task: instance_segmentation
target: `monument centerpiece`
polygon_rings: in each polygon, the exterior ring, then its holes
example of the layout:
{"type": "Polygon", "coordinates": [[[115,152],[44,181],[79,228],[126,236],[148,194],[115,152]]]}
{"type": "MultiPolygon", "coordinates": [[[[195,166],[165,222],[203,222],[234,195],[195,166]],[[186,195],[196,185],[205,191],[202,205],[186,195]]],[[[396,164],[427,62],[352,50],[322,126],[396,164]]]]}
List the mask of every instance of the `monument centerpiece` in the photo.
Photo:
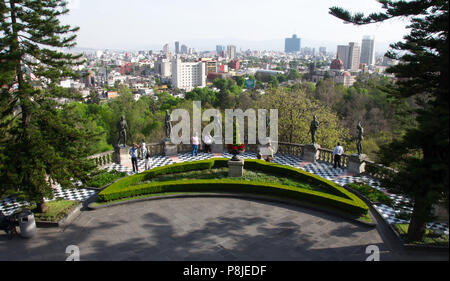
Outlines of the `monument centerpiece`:
{"type": "Polygon", "coordinates": [[[128,167],[132,167],[131,159],[129,154],[129,150],[127,144],[127,134],[128,126],[124,116],[121,116],[121,119],[117,122],[116,127],[118,132],[118,136],[117,143],[115,147],[115,162],[120,165],[128,167]],[[123,145],[121,145],[121,140],[123,140],[123,145]]]}

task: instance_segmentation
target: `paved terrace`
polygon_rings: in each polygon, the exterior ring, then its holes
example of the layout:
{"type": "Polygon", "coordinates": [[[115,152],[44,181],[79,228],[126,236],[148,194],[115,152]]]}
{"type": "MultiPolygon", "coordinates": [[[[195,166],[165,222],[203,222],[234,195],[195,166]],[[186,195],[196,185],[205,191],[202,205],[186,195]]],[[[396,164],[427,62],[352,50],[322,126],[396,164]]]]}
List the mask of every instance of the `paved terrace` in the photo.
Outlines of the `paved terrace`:
{"type": "MultiPolygon", "coordinates": [[[[381,249],[381,260],[448,260],[448,252],[432,254],[418,251],[405,251],[397,242],[385,223],[371,213],[372,218],[378,222],[378,226],[373,228],[353,223],[342,218],[305,208],[278,203],[236,198],[218,197],[201,197],[197,198],[180,198],[141,202],[93,211],[83,210],[69,226],[63,229],[39,229],[37,235],[31,241],[17,238],[9,242],[4,234],[0,234],[0,260],[66,260],[65,248],[70,245],[80,246],[81,260],[300,260],[365,260],[368,256],[365,252],[367,246],[376,245],[381,249]]],[[[367,176],[357,176],[349,173],[344,169],[334,169],[329,163],[314,163],[306,162],[295,156],[276,155],[274,162],[299,168],[343,185],[347,183],[363,181],[382,191],[387,191],[378,185],[377,180],[367,176]]],[[[150,160],[151,168],[181,162],[223,157],[231,158],[230,154],[200,154],[194,158],[186,152],[174,157],[155,156],[150,160]]],[[[402,222],[394,217],[399,210],[409,211],[404,203],[410,203],[408,198],[400,195],[389,194],[396,202],[399,209],[393,209],[387,206],[374,206],[389,224],[402,222]]],[[[73,200],[86,201],[94,195],[95,191],[89,189],[73,190],[64,190],[56,189],[57,197],[73,200]]],[[[11,212],[27,202],[2,201],[0,207],[3,211],[11,212]]],[[[131,168],[113,164],[103,167],[112,170],[125,171],[131,174],[131,168]]],[[[448,224],[431,224],[427,227],[442,230],[448,234],[448,224]]],[[[255,153],[244,153],[243,158],[256,159],[255,153]]],[[[139,161],[140,172],[144,170],[144,161],[139,161]]]]}

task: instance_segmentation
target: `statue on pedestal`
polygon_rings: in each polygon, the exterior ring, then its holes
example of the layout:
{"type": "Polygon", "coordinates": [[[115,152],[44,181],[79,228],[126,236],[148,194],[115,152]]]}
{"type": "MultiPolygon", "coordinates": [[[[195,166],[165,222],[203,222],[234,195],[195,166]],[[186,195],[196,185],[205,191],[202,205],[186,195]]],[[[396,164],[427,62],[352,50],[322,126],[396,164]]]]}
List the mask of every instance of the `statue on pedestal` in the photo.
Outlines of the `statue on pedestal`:
{"type": "Polygon", "coordinates": [[[128,125],[123,115],[120,120],[117,123],[117,128],[119,135],[117,142],[117,147],[120,147],[120,141],[122,137],[123,139],[123,146],[126,147],[127,145],[127,133],[128,125]]]}
{"type": "Polygon", "coordinates": [[[315,116],[314,114],[314,118],[312,122],[311,123],[310,127],[310,131],[312,138],[312,144],[316,144],[316,137],[315,139],[316,133],[317,131],[320,125],[320,124],[317,120],[316,114],[315,116]]]}
{"type": "Polygon", "coordinates": [[[363,127],[361,126],[361,122],[360,120],[357,126],[358,132],[358,140],[357,145],[358,155],[362,155],[363,153],[363,148],[362,144],[364,139],[363,135],[364,131],[363,127]]]}
{"type": "Polygon", "coordinates": [[[172,123],[171,117],[168,109],[167,111],[166,109],[165,124],[166,140],[170,140],[171,139],[172,125],[171,121],[172,123]]]}

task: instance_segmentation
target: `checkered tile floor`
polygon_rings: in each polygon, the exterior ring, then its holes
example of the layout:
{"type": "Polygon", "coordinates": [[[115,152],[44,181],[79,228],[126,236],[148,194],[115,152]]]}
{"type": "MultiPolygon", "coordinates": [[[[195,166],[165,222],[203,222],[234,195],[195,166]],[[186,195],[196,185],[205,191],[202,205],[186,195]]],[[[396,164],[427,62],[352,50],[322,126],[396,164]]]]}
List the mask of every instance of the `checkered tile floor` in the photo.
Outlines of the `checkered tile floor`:
{"type": "MultiPolygon", "coordinates": [[[[97,192],[91,189],[62,189],[61,187],[57,187],[54,191],[54,198],[50,200],[47,199],[48,202],[60,199],[83,202],[87,200],[97,192]]],[[[7,198],[0,201],[0,210],[6,215],[10,215],[16,211],[21,208],[29,205],[29,202],[23,201],[19,201],[15,198],[7,198]]]]}
{"type": "MultiPolygon", "coordinates": [[[[342,186],[355,182],[363,182],[382,192],[386,193],[394,202],[393,206],[381,205],[374,205],[375,208],[389,224],[406,223],[409,222],[395,217],[402,212],[412,213],[412,203],[410,199],[402,195],[388,193],[386,189],[380,186],[380,184],[377,180],[364,176],[354,176],[348,173],[346,169],[334,169],[332,165],[325,163],[312,163],[304,162],[298,157],[286,155],[276,155],[273,162],[280,164],[298,168],[332,181],[342,186]]],[[[95,193],[95,190],[83,189],[64,190],[58,189],[55,192],[55,198],[59,197],[70,200],[85,201],[95,193]]],[[[187,162],[210,159],[216,157],[212,154],[207,154],[200,151],[197,156],[193,156],[189,153],[178,154],[178,158],[179,162],[187,162]]],[[[0,202],[0,208],[6,215],[26,204],[28,202],[18,202],[13,199],[7,199],[0,202]]],[[[149,163],[150,169],[152,168],[175,164],[173,160],[165,156],[156,156],[151,158],[149,163]]],[[[448,235],[449,230],[448,224],[442,223],[429,223],[427,227],[444,233],[448,235]]],[[[114,164],[106,168],[108,171],[115,170],[121,172],[127,172],[130,176],[132,173],[132,168],[122,166],[114,164]]],[[[257,154],[250,152],[246,152],[239,157],[246,159],[257,159],[257,154]]],[[[138,166],[141,173],[145,168],[145,160],[138,160],[138,166]]],[[[232,154],[226,152],[220,157],[228,158],[232,158],[232,154]]]]}

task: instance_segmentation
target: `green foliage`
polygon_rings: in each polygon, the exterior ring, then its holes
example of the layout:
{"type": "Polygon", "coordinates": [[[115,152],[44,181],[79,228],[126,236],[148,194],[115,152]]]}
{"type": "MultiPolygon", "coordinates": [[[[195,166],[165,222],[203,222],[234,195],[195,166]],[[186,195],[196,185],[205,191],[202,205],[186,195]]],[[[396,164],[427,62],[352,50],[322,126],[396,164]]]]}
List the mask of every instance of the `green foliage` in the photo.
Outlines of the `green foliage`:
{"type": "Polygon", "coordinates": [[[176,192],[187,192],[191,191],[200,192],[214,192],[218,191],[237,192],[247,192],[280,196],[288,198],[295,198],[337,208],[341,210],[355,214],[366,214],[369,208],[357,197],[334,183],[297,169],[276,164],[268,163],[256,160],[246,160],[246,164],[255,169],[268,170],[290,176],[295,176],[300,179],[305,179],[311,183],[323,186],[328,185],[330,189],[335,189],[346,197],[341,197],[321,192],[286,186],[256,182],[247,182],[235,179],[179,181],[140,183],[150,180],[155,176],[189,171],[206,170],[213,168],[216,161],[220,162],[219,166],[223,165],[225,159],[214,159],[202,161],[176,164],[168,166],[156,168],[121,180],[99,193],[99,201],[109,201],[123,198],[155,193],[176,192]]]}
{"type": "Polygon", "coordinates": [[[109,172],[105,171],[102,171],[94,176],[88,181],[84,184],[88,187],[92,187],[97,188],[103,187],[111,183],[116,180],[124,177],[127,176],[127,172],[121,172],[113,171],[109,172]]]}
{"type": "Polygon", "coordinates": [[[304,90],[300,88],[284,88],[280,87],[269,91],[258,101],[256,107],[259,108],[271,109],[273,108],[278,109],[279,127],[279,141],[293,143],[307,144],[311,142],[311,138],[308,133],[313,115],[316,114],[321,125],[317,133],[316,137],[321,146],[333,148],[339,141],[344,145],[349,144],[350,137],[349,130],[341,125],[338,116],[328,107],[313,99],[308,98],[304,90]]]}
{"type": "Polygon", "coordinates": [[[394,205],[393,204],[393,200],[388,196],[382,192],[379,191],[370,186],[364,184],[360,184],[352,183],[346,186],[357,191],[363,195],[373,203],[381,203],[390,206],[394,205]]]}

